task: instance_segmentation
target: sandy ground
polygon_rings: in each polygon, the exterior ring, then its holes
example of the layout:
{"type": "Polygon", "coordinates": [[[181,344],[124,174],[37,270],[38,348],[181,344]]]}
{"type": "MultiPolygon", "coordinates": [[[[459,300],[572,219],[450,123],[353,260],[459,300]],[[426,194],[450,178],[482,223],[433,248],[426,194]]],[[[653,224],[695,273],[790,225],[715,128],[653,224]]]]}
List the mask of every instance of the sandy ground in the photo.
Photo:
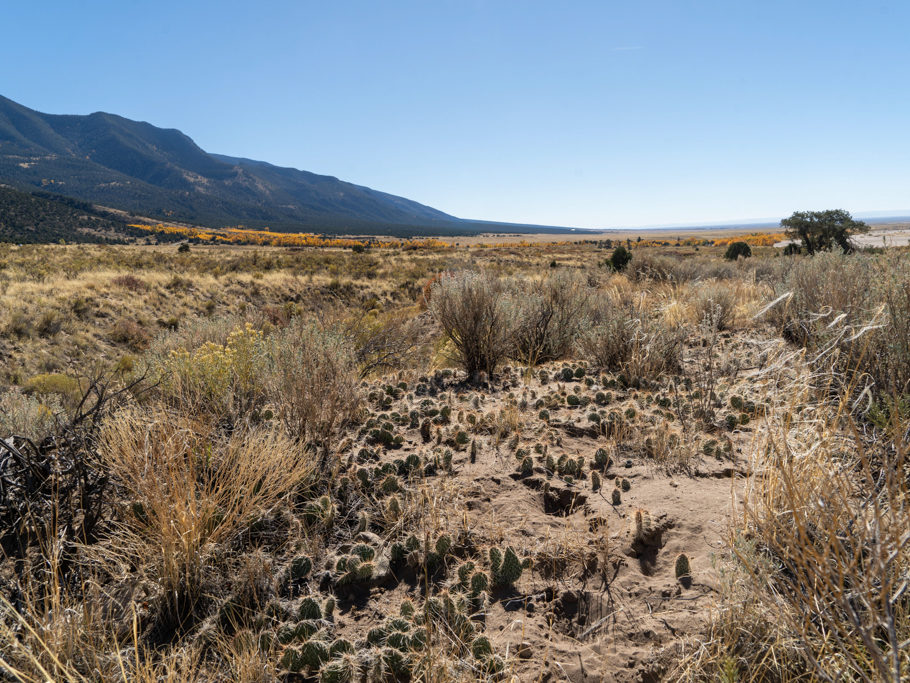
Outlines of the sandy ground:
{"type": "MultiPolygon", "coordinates": [[[[597,391],[611,391],[608,408],[626,416],[627,435],[621,439],[601,434],[586,418],[593,406],[551,408],[548,422],[541,419],[532,404],[518,412],[519,427],[502,442],[483,432],[471,432],[479,447],[473,463],[468,448],[456,449],[451,472],[438,475],[426,483],[441,498],[449,533],[467,558],[487,547],[510,545],[534,563],[510,591],[493,593],[482,623],[497,652],[508,654],[509,674],[523,681],[668,681],[684,647],[703,635],[719,598],[720,582],[714,559],[723,549],[731,515],[739,510],[741,493],[750,475],[747,457],[759,420],[728,430],[697,431],[687,447],[687,461],[681,466],[659,465],[641,449],[668,419],[668,409],[657,407],[667,388],[619,389],[599,375],[591,386],[580,380],[542,382],[512,373],[501,383],[478,392],[458,383],[447,385],[438,397],[452,406],[453,425],[441,428],[443,434],[469,428],[470,414],[493,416],[515,405],[509,396],[534,402],[536,398],[562,394],[594,397],[597,391]],[[586,474],[577,478],[555,476],[545,468],[546,456],[584,457],[586,474]],[[609,448],[613,463],[602,472],[602,488],[594,491],[589,468],[597,448],[609,448]],[[651,522],[651,531],[645,544],[633,540],[633,520],[640,509],[651,522]],[[674,563],[681,552],[690,557],[691,581],[677,580],[674,563]],[[518,472],[515,448],[527,449],[534,462],[533,472],[518,472]],[[727,446],[708,456],[700,450],[707,439],[727,446]],[[626,480],[619,505],[612,500],[614,487],[626,480]]],[[[366,605],[340,605],[339,631],[354,639],[376,622],[377,615],[393,613],[404,597],[419,598],[420,583],[399,578],[373,590],[366,605]]],[[[423,442],[416,430],[407,431],[403,445],[380,456],[384,462],[427,453],[435,444],[423,442]]],[[[756,352],[761,340],[746,334],[727,339],[724,344],[744,360],[756,352]]],[[[741,375],[723,394],[749,393],[750,379],[741,375]]],[[[389,409],[403,412],[413,408],[404,398],[389,409]]],[[[547,366],[551,373],[561,365],[547,366]]]]}

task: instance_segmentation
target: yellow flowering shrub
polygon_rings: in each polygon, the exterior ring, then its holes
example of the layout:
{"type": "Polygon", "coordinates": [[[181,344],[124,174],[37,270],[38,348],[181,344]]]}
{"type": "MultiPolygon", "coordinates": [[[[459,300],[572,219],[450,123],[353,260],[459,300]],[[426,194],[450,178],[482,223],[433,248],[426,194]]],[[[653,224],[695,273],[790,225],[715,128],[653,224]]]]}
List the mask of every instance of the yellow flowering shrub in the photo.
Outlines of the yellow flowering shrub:
{"type": "Polygon", "coordinates": [[[265,394],[262,382],[269,364],[268,350],[262,332],[248,323],[243,326],[234,329],[223,344],[208,341],[193,350],[173,349],[165,359],[162,380],[162,387],[166,393],[182,403],[223,416],[244,417],[264,402],[265,394]]]}

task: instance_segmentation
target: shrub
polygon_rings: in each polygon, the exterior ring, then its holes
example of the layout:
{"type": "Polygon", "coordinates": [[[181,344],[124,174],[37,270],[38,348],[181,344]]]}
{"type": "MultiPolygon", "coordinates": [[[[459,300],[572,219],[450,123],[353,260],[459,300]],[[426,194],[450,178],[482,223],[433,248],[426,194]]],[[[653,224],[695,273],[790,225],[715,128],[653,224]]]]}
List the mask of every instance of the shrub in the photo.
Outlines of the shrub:
{"type": "Polygon", "coordinates": [[[665,322],[662,318],[652,317],[628,304],[618,305],[603,296],[593,302],[584,328],[579,336],[579,345],[583,356],[601,369],[614,371],[619,370],[628,371],[633,377],[652,377],[662,373],[676,371],[680,366],[684,329],[665,322]]]}
{"type": "Polygon", "coordinates": [[[592,305],[584,328],[579,336],[579,343],[583,356],[601,369],[610,370],[619,370],[628,362],[632,355],[634,330],[637,323],[630,308],[615,304],[603,298],[599,298],[592,305]]]}
{"type": "Polygon", "coordinates": [[[82,395],[82,389],[78,379],[59,373],[44,373],[32,377],[23,385],[23,391],[27,394],[36,394],[40,396],[49,396],[54,395],[67,402],[77,401],[82,395]]]}
{"type": "Polygon", "coordinates": [[[779,298],[768,313],[785,338],[822,353],[812,356],[817,367],[824,367],[831,359],[835,372],[826,376],[838,380],[858,397],[866,386],[870,386],[876,396],[891,399],[910,393],[910,263],[899,254],[875,256],[822,253],[795,263],[778,290],[779,298]]]}
{"type": "Polygon", "coordinates": [[[514,335],[517,324],[517,310],[506,284],[488,273],[464,271],[445,275],[433,286],[429,305],[431,311],[456,350],[456,359],[467,373],[470,381],[477,382],[481,373],[492,375],[496,368],[512,351],[514,335]]]}
{"type": "Polygon", "coordinates": [[[54,310],[46,310],[39,318],[35,328],[38,335],[45,338],[54,336],[62,330],[63,322],[63,318],[60,313],[54,310]]]}
{"type": "Polygon", "coordinates": [[[22,436],[31,440],[36,443],[40,443],[55,430],[57,423],[57,415],[61,413],[63,409],[59,397],[52,393],[40,398],[12,389],[0,395],[0,438],[7,438],[12,435],[22,436]]]}
{"type": "Polygon", "coordinates": [[[845,426],[849,436],[838,432],[849,405],[806,405],[808,395],[794,395],[791,404],[782,408],[755,450],[765,454],[761,485],[746,502],[746,527],[743,536],[755,539],[756,548],[733,548],[745,571],[750,602],[758,599],[762,614],[757,620],[772,620],[780,635],[770,649],[742,627],[743,620],[728,625],[742,660],[756,663],[750,673],[764,679],[762,662],[795,658],[782,651],[793,647],[804,666],[820,680],[902,680],[910,664],[906,640],[910,635],[910,612],[907,608],[907,568],[910,562],[910,481],[906,478],[907,437],[891,431],[868,441],[859,437],[855,424],[845,426]],[[794,420],[797,405],[803,408],[803,414],[794,420]]]}
{"type": "Polygon", "coordinates": [[[266,397],[264,382],[270,366],[266,343],[261,332],[249,324],[235,328],[226,335],[222,326],[216,323],[189,326],[179,334],[170,335],[159,342],[150,359],[153,375],[160,377],[159,392],[170,406],[195,414],[211,415],[218,421],[226,420],[236,423],[249,420],[252,412],[264,404],[266,397]]]}
{"type": "Polygon", "coordinates": [[[613,252],[610,259],[610,264],[613,270],[617,272],[621,272],[624,271],[632,259],[632,253],[623,246],[619,245],[613,252]]]}
{"type": "Polygon", "coordinates": [[[109,337],[112,342],[125,345],[131,349],[138,351],[147,348],[150,340],[150,336],[147,330],[141,325],[134,321],[126,319],[121,319],[112,326],[109,337]]]}
{"type": "Polygon", "coordinates": [[[301,320],[295,320],[290,326],[273,334],[269,341],[271,361],[268,384],[269,397],[289,433],[295,438],[315,443],[326,451],[339,432],[353,416],[361,402],[358,368],[354,353],[341,334],[301,320]]]}
{"type": "Polygon", "coordinates": [[[730,243],[724,255],[725,259],[734,261],[740,258],[747,258],[751,257],[751,249],[748,243],[740,241],[730,243]]]}
{"type": "Polygon", "coordinates": [[[24,311],[18,310],[11,313],[3,332],[8,336],[22,339],[31,336],[33,329],[32,323],[28,315],[24,311]]]}
{"type": "Polygon", "coordinates": [[[582,325],[588,297],[586,284],[577,276],[568,271],[561,271],[519,289],[517,298],[518,318],[514,354],[516,358],[531,365],[563,358],[571,351],[582,325]]]}
{"type": "Polygon", "coordinates": [[[721,331],[730,329],[733,323],[736,303],[734,294],[729,286],[715,282],[701,284],[698,289],[694,301],[694,308],[696,317],[699,324],[706,324],[708,328],[721,331]]]}
{"type": "Polygon", "coordinates": [[[121,287],[133,292],[143,292],[149,287],[142,279],[130,274],[124,274],[113,278],[112,283],[117,286],[121,287]]]}

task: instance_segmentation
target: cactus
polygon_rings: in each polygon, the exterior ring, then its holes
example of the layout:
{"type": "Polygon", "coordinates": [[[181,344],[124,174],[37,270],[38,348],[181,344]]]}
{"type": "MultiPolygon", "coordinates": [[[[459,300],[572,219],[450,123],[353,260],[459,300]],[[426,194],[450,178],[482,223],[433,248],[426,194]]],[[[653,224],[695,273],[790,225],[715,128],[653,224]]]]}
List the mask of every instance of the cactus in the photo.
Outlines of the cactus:
{"type": "Polygon", "coordinates": [[[388,494],[396,493],[401,491],[401,487],[397,476],[390,474],[383,481],[380,486],[383,493],[388,494]]]}
{"type": "Polygon", "coordinates": [[[409,648],[410,642],[409,634],[406,632],[396,631],[389,633],[386,639],[386,645],[402,652],[407,652],[409,648]]]}
{"type": "Polygon", "coordinates": [[[298,612],[298,618],[302,620],[317,620],[322,618],[322,611],[317,601],[311,597],[305,597],[301,603],[298,612]]]}
{"type": "Polygon", "coordinates": [[[347,653],[339,657],[333,659],[324,664],[320,671],[320,683],[349,683],[359,679],[360,675],[357,658],[351,654],[347,653]]]}
{"type": "Polygon", "coordinates": [[[336,565],[336,571],[341,574],[337,581],[338,585],[349,585],[368,581],[372,578],[375,568],[373,561],[362,561],[360,557],[356,555],[348,555],[339,559],[336,565]]]}
{"type": "Polygon", "coordinates": [[[336,605],[335,598],[329,595],[324,602],[322,608],[323,617],[326,619],[332,619],[334,614],[334,610],[336,605]]]}
{"type": "Polygon", "coordinates": [[[487,574],[482,572],[477,572],[471,578],[470,589],[471,595],[475,597],[486,591],[489,585],[489,580],[487,574]]]}
{"type": "Polygon", "coordinates": [[[304,508],[303,515],[305,521],[310,524],[322,523],[329,527],[332,524],[335,512],[334,507],[329,496],[325,495],[314,501],[310,501],[304,508]]]}
{"type": "Polygon", "coordinates": [[[398,497],[393,495],[389,499],[386,505],[386,513],[387,517],[394,521],[398,519],[401,515],[402,510],[400,500],[398,497]]]}
{"type": "Polygon", "coordinates": [[[410,659],[403,653],[396,649],[388,647],[384,647],[381,652],[380,659],[383,675],[379,676],[379,680],[397,680],[405,676],[409,673],[410,665],[410,659]]]}
{"type": "Polygon", "coordinates": [[[606,449],[602,448],[598,448],[595,452],[594,460],[595,464],[598,468],[602,470],[606,470],[610,466],[611,462],[609,455],[606,449]]]}
{"type": "Polygon", "coordinates": [[[303,667],[303,663],[301,657],[300,649],[295,647],[289,647],[284,652],[280,661],[280,666],[290,672],[299,672],[303,667]]]}
{"type": "Polygon", "coordinates": [[[425,418],[420,425],[420,434],[422,439],[425,444],[430,441],[432,437],[432,424],[429,418],[425,418]]]}
{"type": "Polygon", "coordinates": [[[521,563],[514,551],[511,547],[507,547],[504,554],[498,548],[491,548],[489,554],[492,578],[492,583],[496,586],[511,587],[520,577],[523,570],[521,563]]]}
{"type": "Polygon", "coordinates": [[[471,441],[470,452],[470,463],[475,465],[476,461],[478,452],[478,448],[476,439],[471,441]]]}
{"type": "Polygon", "coordinates": [[[597,472],[592,470],[591,475],[592,490],[596,491],[600,490],[601,486],[601,480],[600,476],[597,472]]]}
{"type": "Polygon", "coordinates": [[[413,602],[409,598],[402,601],[399,609],[399,613],[402,618],[410,619],[413,618],[415,611],[415,607],[413,602]]]}
{"type": "Polygon", "coordinates": [[[619,488],[614,488],[612,491],[611,499],[612,505],[616,506],[621,504],[621,493],[619,488]]]}
{"type": "Polygon", "coordinates": [[[483,661],[492,656],[493,652],[492,646],[488,638],[482,635],[474,638],[471,644],[471,649],[472,655],[475,659],[483,661]]]}
{"type": "Polygon", "coordinates": [[[277,629],[276,637],[279,643],[284,644],[291,643],[296,637],[296,625],[288,624],[283,624],[277,629]]]}
{"type": "Polygon", "coordinates": [[[428,636],[426,628],[422,627],[417,628],[411,633],[408,644],[411,651],[422,651],[426,646],[428,640],[428,636]]]}
{"type": "Polygon", "coordinates": [[[353,643],[345,638],[341,637],[334,640],[329,647],[329,654],[331,658],[346,653],[353,653],[355,650],[353,643]]]}
{"type": "Polygon", "coordinates": [[[361,510],[358,514],[358,524],[357,529],[358,533],[363,532],[368,530],[371,522],[371,518],[369,512],[366,510],[361,510]]]}
{"type": "Polygon", "coordinates": [[[533,460],[529,457],[524,457],[519,466],[519,470],[521,474],[525,476],[529,475],[533,473],[533,460]]]}
{"type": "Polygon", "coordinates": [[[566,402],[569,407],[578,407],[581,402],[578,396],[574,394],[569,394],[566,399],[566,402]]]}
{"type": "Polygon", "coordinates": [[[675,575],[677,579],[689,578],[691,576],[690,563],[688,556],[682,553],[677,556],[675,563],[675,575]]]}
{"type": "Polygon", "coordinates": [[[296,624],[294,632],[294,639],[304,641],[315,635],[320,629],[320,622],[311,619],[300,621],[296,624]]]}
{"type": "Polygon", "coordinates": [[[298,661],[302,668],[313,670],[318,670],[324,662],[329,659],[329,649],[326,643],[321,640],[312,638],[303,643],[299,650],[299,656],[298,661]]]}
{"type": "Polygon", "coordinates": [[[293,558],[289,566],[289,575],[292,580],[299,581],[305,579],[309,574],[312,569],[312,561],[307,555],[300,555],[293,558]]]}
{"type": "Polygon", "coordinates": [[[441,556],[445,556],[448,552],[451,547],[452,543],[450,536],[443,534],[437,540],[435,545],[435,549],[437,553],[441,556]]]}
{"type": "Polygon", "coordinates": [[[351,554],[359,557],[362,561],[366,562],[374,559],[375,555],[375,549],[367,544],[359,543],[354,546],[351,550],[351,554]]]}
{"type": "Polygon", "coordinates": [[[621,487],[623,492],[628,492],[631,488],[631,483],[627,478],[623,478],[621,482],[621,487]]]}
{"type": "Polygon", "coordinates": [[[375,646],[380,646],[385,643],[388,633],[386,629],[382,627],[374,627],[368,631],[366,638],[368,644],[375,646]]]}
{"type": "Polygon", "coordinates": [[[457,568],[458,584],[463,590],[467,590],[470,585],[471,578],[474,574],[475,566],[473,562],[467,561],[462,564],[457,568]]]}
{"type": "Polygon", "coordinates": [[[494,547],[489,549],[489,558],[491,569],[494,575],[498,572],[501,567],[502,563],[502,552],[497,548],[494,547]]]}

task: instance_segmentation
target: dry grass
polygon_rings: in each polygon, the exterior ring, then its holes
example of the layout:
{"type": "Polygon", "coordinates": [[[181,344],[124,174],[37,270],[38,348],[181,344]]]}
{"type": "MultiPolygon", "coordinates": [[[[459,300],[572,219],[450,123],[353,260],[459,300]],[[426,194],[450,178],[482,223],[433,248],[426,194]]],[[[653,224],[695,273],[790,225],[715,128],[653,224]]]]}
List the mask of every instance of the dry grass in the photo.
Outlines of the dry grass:
{"type": "Polygon", "coordinates": [[[314,481],[316,459],[275,431],[256,430],[238,432],[226,437],[214,432],[211,426],[192,418],[156,410],[148,414],[123,412],[107,423],[102,434],[100,456],[111,477],[121,486],[130,502],[103,553],[142,568],[160,586],[168,621],[178,627],[191,616],[203,592],[207,558],[215,546],[226,543],[253,521],[255,517],[314,481]]]}
{"type": "MultiPolygon", "coordinates": [[[[55,424],[96,364],[116,369],[113,382],[126,382],[150,366],[157,385],[122,402],[83,445],[91,478],[106,483],[104,511],[91,543],[81,546],[48,538],[1,562],[0,667],[17,680],[274,680],[292,675],[279,664],[291,646],[275,637],[299,626],[302,597],[337,598],[344,617],[315,624],[327,646],[349,637],[363,651],[333,659],[379,678],[393,674],[387,645],[365,646],[366,628],[396,609],[405,592],[428,617],[426,646],[404,654],[409,673],[421,680],[490,680],[532,670],[524,660],[473,655],[500,638],[495,625],[530,629],[535,613],[512,615],[515,605],[563,589],[625,598],[628,612],[655,584],[632,563],[621,556],[637,506],[656,511],[677,492],[648,493],[654,482],[700,483],[741,466],[737,448],[751,456],[752,478],[730,480],[731,492],[747,482],[744,504],[729,521],[729,544],[718,558],[717,612],[709,629],[677,641],[667,680],[901,680],[910,666],[910,502],[908,456],[910,297],[906,264],[887,255],[793,259],[755,257],[733,264],[720,261],[718,249],[634,249],[628,276],[607,272],[599,246],[579,243],[377,255],[228,247],[177,252],[173,247],[0,248],[0,350],[9,387],[0,392],[0,438],[13,433],[63,449],[55,424]],[[490,547],[513,544],[538,562],[516,585],[479,595],[470,620],[454,574],[463,561],[487,568],[490,547]],[[375,573],[412,534],[419,543],[385,575],[348,587],[337,581],[338,557],[368,544],[375,573]],[[546,505],[564,491],[583,492],[596,515],[546,505]],[[468,387],[461,372],[430,370],[430,350],[454,359],[480,385],[468,387]],[[452,551],[428,564],[429,549],[445,533],[452,551]],[[222,614],[249,597],[249,614],[235,622],[222,614]],[[594,449],[603,446],[613,464],[595,466],[594,449]],[[766,320],[799,346],[779,345],[766,320]],[[306,559],[313,566],[306,580],[292,574],[306,559]],[[756,313],[785,291],[791,293],[756,318],[756,313]],[[565,357],[560,367],[536,362],[565,357]],[[428,290],[430,311],[419,311],[428,290]],[[502,368],[509,357],[523,367],[502,368]]],[[[570,660],[591,660],[586,625],[562,635],[556,631],[557,602],[535,602],[553,618],[539,655],[552,663],[548,676],[571,678],[570,660]],[[549,645],[566,636],[575,650],[554,654],[549,645]]],[[[644,633],[654,602],[644,614],[624,613],[612,628],[610,647],[644,633]]],[[[666,536],[676,543],[690,521],[676,519],[666,536]]],[[[625,667],[610,654],[596,660],[605,672],[625,667]]],[[[697,583],[707,574],[706,561],[692,566],[697,583]]],[[[0,448],[0,477],[13,454],[0,448]]],[[[688,603],[668,595],[659,608],[688,603]]]]}

